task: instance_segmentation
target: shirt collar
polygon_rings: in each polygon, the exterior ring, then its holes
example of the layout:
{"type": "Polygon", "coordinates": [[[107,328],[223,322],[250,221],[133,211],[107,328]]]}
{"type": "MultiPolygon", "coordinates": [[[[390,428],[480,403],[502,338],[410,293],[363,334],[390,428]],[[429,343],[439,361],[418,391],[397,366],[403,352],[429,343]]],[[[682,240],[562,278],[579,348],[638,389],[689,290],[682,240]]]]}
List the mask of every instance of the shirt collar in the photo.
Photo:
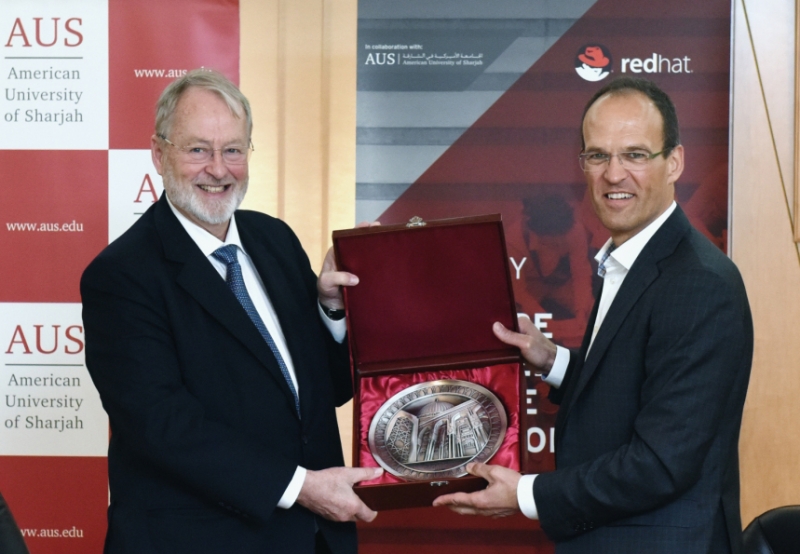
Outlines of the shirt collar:
{"type": "MultiPolygon", "coordinates": [[[[671,205],[657,218],[641,231],[613,250],[609,257],[613,259],[627,270],[629,270],[641,252],[649,241],[674,211],[678,205],[673,201],[671,205]]],[[[599,262],[612,243],[612,239],[610,237],[608,240],[594,258],[599,262]]]]}
{"type": "Polygon", "coordinates": [[[171,202],[166,194],[165,195],[167,202],[172,211],[185,230],[200,249],[204,256],[208,257],[216,250],[222,246],[231,244],[236,245],[243,253],[244,251],[239,235],[235,217],[235,213],[231,218],[225,241],[221,241],[209,232],[190,220],[179,211],[171,202]]]}

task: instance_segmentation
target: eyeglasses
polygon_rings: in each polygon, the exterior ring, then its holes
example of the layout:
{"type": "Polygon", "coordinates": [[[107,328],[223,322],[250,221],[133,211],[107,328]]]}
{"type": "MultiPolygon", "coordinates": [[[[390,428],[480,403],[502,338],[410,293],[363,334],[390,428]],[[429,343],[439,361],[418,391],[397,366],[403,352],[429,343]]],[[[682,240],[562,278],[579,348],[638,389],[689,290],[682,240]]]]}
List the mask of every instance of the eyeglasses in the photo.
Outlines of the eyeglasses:
{"type": "Polygon", "coordinates": [[[219,151],[225,163],[231,165],[242,165],[246,163],[249,157],[250,152],[255,150],[251,140],[247,147],[233,145],[222,148],[216,149],[198,145],[182,146],[177,145],[162,135],[157,136],[181,152],[182,157],[189,163],[196,164],[209,163],[213,158],[214,152],[219,151]]]}
{"type": "Polygon", "coordinates": [[[632,171],[641,170],[652,160],[658,156],[669,152],[666,149],[652,154],[645,150],[631,150],[615,154],[611,154],[597,151],[593,152],[585,152],[579,155],[579,162],[581,169],[585,172],[600,172],[609,164],[612,157],[616,156],[621,166],[626,169],[632,171]]]}

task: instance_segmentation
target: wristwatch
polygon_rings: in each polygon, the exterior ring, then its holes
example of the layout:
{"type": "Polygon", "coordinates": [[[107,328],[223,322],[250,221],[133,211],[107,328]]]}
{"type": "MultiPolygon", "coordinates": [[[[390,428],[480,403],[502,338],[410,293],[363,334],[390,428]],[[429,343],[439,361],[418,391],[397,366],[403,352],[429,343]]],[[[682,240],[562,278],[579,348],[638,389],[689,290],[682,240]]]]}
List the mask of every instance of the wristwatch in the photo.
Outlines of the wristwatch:
{"type": "Polygon", "coordinates": [[[329,308],[319,302],[320,307],[325,315],[330,319],[334,321],[338,321],[344,319],[345,315],[345,309],[339,309],[329,308]]]}

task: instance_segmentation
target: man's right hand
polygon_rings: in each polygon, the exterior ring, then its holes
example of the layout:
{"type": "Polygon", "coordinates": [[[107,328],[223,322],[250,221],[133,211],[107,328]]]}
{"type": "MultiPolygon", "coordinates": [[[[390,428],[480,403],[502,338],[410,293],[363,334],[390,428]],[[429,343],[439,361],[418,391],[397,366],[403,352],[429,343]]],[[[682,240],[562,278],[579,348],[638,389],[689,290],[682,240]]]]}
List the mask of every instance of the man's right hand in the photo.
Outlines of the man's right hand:
{"type": "Polygon", "coordinates": [[[557,351],[556,345],[544,336],[528,317],[518,317],[518,322],[521,333],[517,333],[508,329],[499,322],[494,323],[493,330],[498,339],[505,343],[519,348],[522,355],[528,363],[545,374],[549,372],[553,365],[557,351]]]}
{"type": "Polygon", "coordinates": [[[384,471],[379,468],[359,468],[335,467],[317,471],[308,470],[296,502],[317,514],[329,520],[342,522],[359,520],[372,522],[378,514],[366,506],[363,502],[354,492],[352,488],[355,483],[379,477],[384,471]]]}

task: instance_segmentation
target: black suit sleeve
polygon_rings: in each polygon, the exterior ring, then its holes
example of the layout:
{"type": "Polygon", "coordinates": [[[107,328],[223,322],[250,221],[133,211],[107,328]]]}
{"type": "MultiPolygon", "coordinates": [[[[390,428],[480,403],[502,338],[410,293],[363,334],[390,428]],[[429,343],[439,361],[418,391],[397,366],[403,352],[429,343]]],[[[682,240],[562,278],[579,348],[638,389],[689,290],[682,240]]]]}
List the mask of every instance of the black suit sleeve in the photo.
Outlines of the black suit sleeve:
{"type": "Polygon", "coordinates": [[[6,502],[0,493],[0,551],[4,554],[28,554],[28,550],[20,531],[6,502]]]}

